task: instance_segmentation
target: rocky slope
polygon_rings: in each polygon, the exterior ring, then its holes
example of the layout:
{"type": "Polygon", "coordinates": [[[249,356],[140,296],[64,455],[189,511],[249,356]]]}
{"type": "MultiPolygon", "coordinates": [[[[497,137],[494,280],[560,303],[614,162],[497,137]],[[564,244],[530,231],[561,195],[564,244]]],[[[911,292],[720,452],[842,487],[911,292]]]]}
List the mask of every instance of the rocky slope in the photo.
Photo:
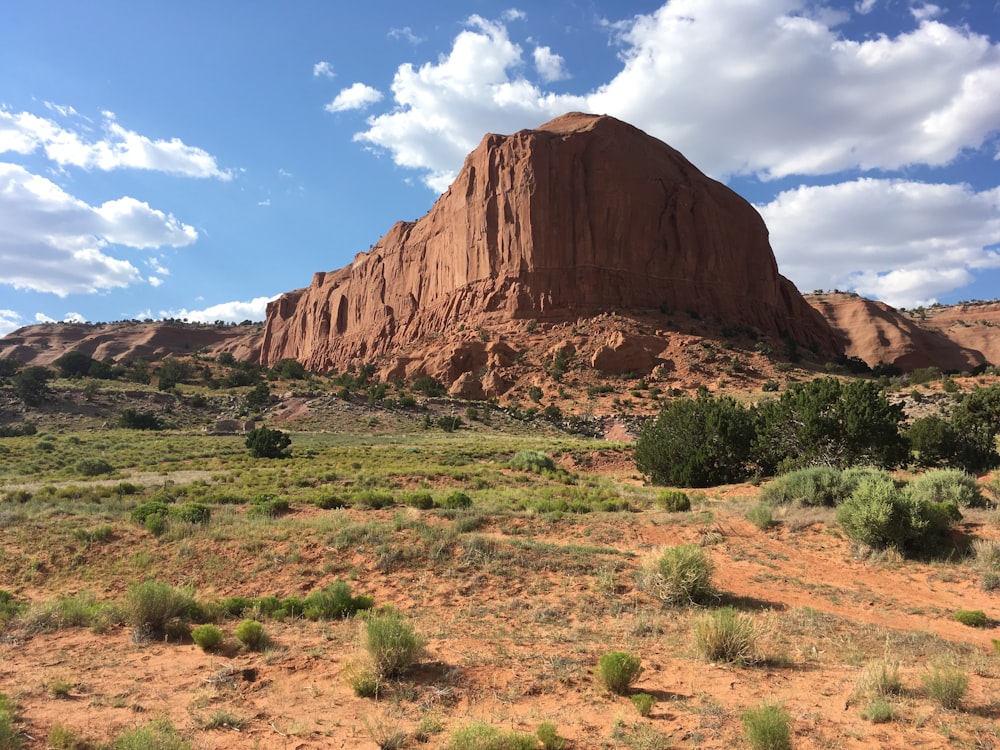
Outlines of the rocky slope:
{"type": "Polygon", "coordinates": [[[153,361],[200,351],[213,356],[225,351],[232,352],[235,358],[242,360],[255,360],[259,358],[262,327],[258,324],[234,326],[199,324],[167,321],[123,322],[88,324],[66,323],[48,323],[24,327],[0,339],[0,358],[14,358],[31,365],[49,365],[69,350],[77,350],[97,359],[131,360],[142,359],[153,361]]]}
{"type": "MultiPolygon", "coordinates": [[[[894,365],[905,371],[926,367],[936,367],[944,371],[968,371],[992,361],[991,356],[1000,356],[1000,343],[991,324],[985,326],[975,312],[969,314],[978,324],[958,325],[956,316],[949,311],[957,308],[941,308],[937,315],[905,314],[883,303],[865,299],[854,294],[833,292],[806,295],[806,300],[823,315],[840,337],[847,356],[860,358],[873,367],[879,364],[894,365]]],[[[991,315],[1000,323],[1000,304],[993,303],[991,315]]]]}
{"type": "MultiPolygon", "coordinates": [[[[475,373],[514,355],[507,351],[486,352],[474,330],[516,321],[569,321],[610,312],[664,310],[716,318],[726,325],[750,328],[769,338],[787,337],[827,358],[839,353],[839,343],[828,325],[778,272],[763,221],[751,205],[722,184],[708,178],[674,149],[629,125],[609,117],[573,113],[511,136],[487,135],[467,160],[452,186],[420,221],[396,224],[368,253],[359,254],[350,266],[330,273],[317,273],[309,287],[285,294],[269,306],[260,360],[265,366],[290,356],[317,370],[345,367],[348,363],[402,355],[394,374],[411,376],[426,373],[452,381],[464,373],[475,373]],[[456,351],[446,356],[442,351],[442,335],[456,351]],[[469,332],[457,341],[454,335],[462,326],[469,332]]],[[[630,350],[636,361],[650,366],[666,341],[607,341],[611,350],[630,350]]]]}

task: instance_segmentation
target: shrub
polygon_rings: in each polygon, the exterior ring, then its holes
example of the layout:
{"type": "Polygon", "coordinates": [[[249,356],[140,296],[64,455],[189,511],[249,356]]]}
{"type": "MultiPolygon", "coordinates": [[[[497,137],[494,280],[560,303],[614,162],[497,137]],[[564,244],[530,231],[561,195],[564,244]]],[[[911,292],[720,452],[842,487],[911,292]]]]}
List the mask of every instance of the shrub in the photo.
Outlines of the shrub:
{"type": "Polygon", "coordinates": [[[162,430],[164,427],[164,422],[158,416],[151,412],[141,411],[132,408],[128,408],[123,411],[119,417],[119,425],[125,429],[146,430],[162,430]]]}
{"type": "Polygon", "coordinates": [[[534,450],[519,450],[514,454],[509,463],[510,467],[517,470],[538,473],[545,471],[554,471],[556,467],[553,459],[543,452],[534,450]]]}
{"type": "Polygon", "coordinates": [[[459,490],[455,490],[447,495],[442,504],[444,508],[457,510],[470,508],[473,504],[472,499],[465,493],[459,490]]]}
{"type": "Polygon", "coordinates": [[[639,586],[668,605],[696,603],[710,598],[714,593],[711,583],[713,568],[712,562],[701,548],[694,544],[667,547],[655,558],[647,562],[640,571],[639,586]]]}
{"type": "Polygon", "coordinates": [[[625,695],[632,683],[636,681],[643,671],[640,658],[629,653],[620,651],[606,652],[600,657],[595,675],[599,683],[610,692],[619,695],[625,695]]]}
{"type": "Polygon", "coordinates": [[[567,741],[558,735],[557,726],[554,722],[547,721],[539,724],[536,730],[535,734],[542,746],[542,750],[564,750],[567,746],[567,741]]]}
{"type": "Polygon", "coordinates": [[[929,696],[943,707],[947,709],[956,709],[960,707],[961,701],[967,691],[969,679],[967,674],[958,667],[933,665],[923,677],[923,681],[929,696]]]}
{"type": "Polygon", "coordinates": [[[0,749],[5,750],[16,750],[21,747],[22,743],[20,735],[14,727],[14,708],[6,694],[0,693],[0,749]]]}
{"type": "Polygon", "coordinates": [[[168,525],[165,516],[153,514],[147,517],[143,525],[146,530],[150,532],[153,536],[158,537],[162,536],[166,531],[168,525]]]}
{"type": "Polygon", "coordinates": [[[892,721],[895,715],[893,706],[883,698],[876,698],[869,702],[861,714],[861,717],[873,723],[884,723],[892,721]]]}
{"type": "Polygon", "coordinates": [[[781,705],[764,702],[755,708],[751,708],[745,711],[741,718],[745,736],[750,746],[756,750],[791,750],[791,718],[785,709],[781,705]]]}
{"type": "Polygon", "coordinates": [[[770,506],[765,503],[760,503],[747,511],[746,518],[755,526],[762,531],[766,531],[776,524],[770,506]]]}
{"type": "Polygon", "coordinates": [[[192,629],[191,636],[195,644],[205,651],[212,651],[221,644],[224,639],[224,634],[222,630],[213,624],[203,624],[192,629]]]}
{"type": "Polygon", "coordinates": [[[345,663],[342,674],[356,696],[363,698],[378,698],[381,688],[381,681],[379,677],[371,666],[357,661],[345,663]]]}
{"type": "Polygon", "coordinates": [[[99,476],[105,474],[110,474],[114,472],[114,468],[107,460],[96,458],[85,458],[79,460],[76,464],[76,471],[84,476],[99,476]]]}
{"type": "Polygon", "coordinates": [[[538,742],[534,736],[513,731],[505,732],[482,723],[475,723],[458,729],[454,731],[447,745],[448,750],[537,750],[538,742]]]}
{"type": "Polygon", "coordinates": [[[649,716],[656,701],[655,697],[647,693],[639,693],[631,696],[631,700],[640,716],[647,717],[649,716]]]}
{"type": "Polygon", "coordinates": [[[956,506],[950,502],[924,502],[900,491],[890,479],[878,477],[861,478],[853,494],[838,507],[837,519],[850,539],[877,549],[894,548],[902,552],[930,553],[955,521],[962,517],[956,506]]]}
{"type": "Polygon", "coordinates": [[[4,622],[16,616],[27,609],[27,605],[16,601],[10,592],[0,589],[0,626],[4,622]]]}
{"type": "Polygon", "coordinates": [[[439,418],[437,421],[439,428],[446,432],[453,432],[461,427],[463,423],[462,419],[458,416],[446,415],[439,418]]]}
{"type": "Polygon", "coordinates": [[[247,511],[248,517],[267,518],[275,518],[288,512],[290,506],[287,499],[278,497],[271,495],[263,495],[255,497],[247,511]]]}
{"type": "Polygon", "coordinates": [[[755,432],[752,418],[747,410],[731,398],[701,395],[695,400],[686,398],[673,401],[663,408],[655,420],[646,424],[636,444],[635,457],[637,468],[655,484],[685,487],[703,487],[742,481],[748,476],[755,432]]]}
{"type": "Polygon", "coordinates": [[[286,458],[290,453],[291,437],[279,430],[265,427],[260,427],[253,430],[247,435],[246,442],[250,455],[256,458],[286,458]]]}
{"type": "Polygon", "coordinates": [[[130,516],[133,523],[140,525],[144,525],[150,517],[155,516],[165,517],[169,512],[170,508],[167,503],[160,501],[148,501],[137,506],[131,510],[130,516]]]}
{"type": "Polygon", "coordinates": [[[203,504],[195,502],[190,502],[182,505],[170,508],[168,513],[171,518],[188,523],[208,523],[211,516],[211,512],[210,508],[203,504]]]}
{"type": "Polygon", "coordinates": [[[416,634],[412,625],[407,622],[396,612],[389,610],[371,616],[364,625],[364,646],[371,658],[376,675],[380,678],[394,677],[404,672],[418,662],[423,653],[425,643],[424,639],[416,634]]]}
{"type": "Polygon", "coordinates": [[[902,684],[899,673],[899,663],[886,658],[872,663],[866,666],[855,690],[855,694],[883,698],[887,696],[902,693],[902,684]]]}
{"type": "Polygon", "coordinates": [[[268,637],[262,624],[256,620],[250,619],[246,619],[239,623],[235,629],[234,634],[237,640],[251,650],[256,651],[260,651],[267,645],[268,637]]]}
{"type": "Polygon", "coordinates": [[[752,618],[729,607],[724,607],[700,618],[695,624],[695,637],[698,650],[704,658],[712,662],[725,662],[741,665],[752,664],[760,660],[757,649],[757,628],[752,618]]]}
{"type": "Polygon", "coordinates": [[[661,493],[656,500],[656,505],[661,508],[669,512],[682,512],[690,510],[691,504],[690,500],[687,494],[679,490],[668,490],[661,493]]]}
{"type": "Polygon", "coordinates": [[[907,486],[907,491],[911,498],[918,502],[950,502],[960,507],[983,507],[985,502],[975,478],[969,474],[959,469],[938,469],[929,471],[913,479],[907,486]]]}
{"type": "Polygon", "coordinates": [[[986,627],[988,620],[983,610],[957,610],[954,616],[957,621],[967,626],[979,628],[986,627]]]}
{"type": "Polygon", "coordinates": [[[394,498],[391,493],[372,490],[364,490],[354,495],[355,503],[364,507],[376,510],[392,506],[395,502],[394,498]]]}
{"type": "Polygon", "coordinates": [[[126,623],[139,631],[154,636],[166,636],[168,627],[172,620],[185,618],[195,604],[192,595],[189,591],[178,589],[166,583],[150,581],[132,585],[126,594],[123,606],[123,615],[126,623]]]}
{"type": "Polygon", "coordinates": [[[325,589],[310,594],[303,603],[303,615],[310,620],[323,620],[344,619],[352,616],[358,611],[371,609],[374,603],[372,598],[366,595],[352,596],[349,583],[338,581],[331,584],[325,589]]]}
{"type": "Polygon", "coordinates": [[[423,510],[428,510],[434,507],[434,499],[430,492],[422,491],[417,491],[406,495],[403,499],[403,503],[408,506],[423,510]]]}
{"type": "Polygon", "coordinates": [[[793,471],[778,477],[761,491],[760,496],[762,501],[773,505],[797,502],[805,506],[836,506],[843,498],[841,492],[840,471],[828,466],[814,466],[793,471]]]}

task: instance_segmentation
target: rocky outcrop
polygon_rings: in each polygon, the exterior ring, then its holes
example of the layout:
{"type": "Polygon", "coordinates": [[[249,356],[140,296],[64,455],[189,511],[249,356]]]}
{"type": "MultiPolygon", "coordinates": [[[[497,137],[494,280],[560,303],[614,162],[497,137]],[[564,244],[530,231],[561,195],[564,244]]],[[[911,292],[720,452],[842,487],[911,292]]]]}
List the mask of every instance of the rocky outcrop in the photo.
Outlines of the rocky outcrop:
{"type": "Polygon", "coordinates": [[[48,323],[21,328],[0,340],[0,358],[13,358],[32,365],[49,365],[68,351],[79,351],[97,360],[138,360],[156,361],[168,356],[178,356],[200,352],[214,356],[224,351],[230,352],[238,360],[258,360],[263,333],[260,324],[234,326],[186,323],[177,321],[123,321],[106,323],[48,323]]]}
{"type": "Polygon", "coordinates": [[[967,371],[986,363],[987,359],[979,349],[963,345],[942,332],[923,325],[885,304],[846,293],[827,293],[806,295],[807,301],[822,314],[841,338],[847,357],[858,357],[872,367],[880,364],[893,365],[905,371],[926,367],[936,367],[944,371],[967,371]]]}
{"type": "MultiPolygon", "coordinates": [[[[511,136],[487,135],[467,160],[452,186],[419,221],[397,223],[369,252],[359,254],[349,266],[330,273],[317,273],[309,287],[285,294],[269,305],[260,361],[267,366],[291,356],[315,371],[343,367],[353,361],[375,361],[422,342],[423,350],[433,352],[432,337],[463,327],[468,331],[509,320],[565,321],[608,311],[666,309],[717,318],[728,324],[751,327],[768,336],[793,338],[799,345],[832,357],[839,343],[826,323],[778,272],[763,221],[750,204],[723,185],[705,176],[676,150],[629,125],[609,117],[573,113],[511,136]]],[[[458,351],[442,351],[408,367],[453,382],[462,372],[478,372],[490,359],[480,342],[468,341],[458,351]]]]}

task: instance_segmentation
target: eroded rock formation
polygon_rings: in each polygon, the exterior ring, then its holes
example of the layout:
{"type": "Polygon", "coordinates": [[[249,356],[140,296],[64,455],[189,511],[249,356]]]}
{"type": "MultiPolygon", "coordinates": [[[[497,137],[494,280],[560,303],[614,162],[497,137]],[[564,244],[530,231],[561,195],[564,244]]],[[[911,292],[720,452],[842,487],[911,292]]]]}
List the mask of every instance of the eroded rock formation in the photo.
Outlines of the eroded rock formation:
{"type": "MultiPolygon", "coordinates": [[[[424,351],[401,365],[406,374],[429,373],[453,383],[464,372],[478,372],[489,364],[486,348],[467,340],[458,351],[434,351],[432,337],[516,319],[569,320],[613,310],[673,310],[718,318],[727,324],[751,327],[770,337],[786,336],[823,355],[834,356],[839,345],[831,329],[777,270],[763,220],[744,198],[704,175],[677,151],[626,123],[608,117],[573,113],[513,135],[487,135],[469,156],[452,186],[418,222],[399,222],[371,249],[337,272],[317,273],[309,287],[285,294],[269,305],[261,359],[266,366],[291,356],[315,371],[397,356],[421,341],[424,351]]],[[[609,368],[627,367],[611,344],[609,368]]]]}

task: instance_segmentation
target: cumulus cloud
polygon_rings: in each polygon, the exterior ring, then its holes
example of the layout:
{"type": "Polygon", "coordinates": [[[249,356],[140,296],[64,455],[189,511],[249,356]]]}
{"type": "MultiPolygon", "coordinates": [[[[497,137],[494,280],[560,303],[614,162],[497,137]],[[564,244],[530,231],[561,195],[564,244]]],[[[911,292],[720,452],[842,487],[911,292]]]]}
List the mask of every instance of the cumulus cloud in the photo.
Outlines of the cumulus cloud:
{"type": "Polygon", "coordinates": [[[472,16],[453,42],[450,52],[434,62],[400,64],[392,82],[393,111],[371,117],[356,139],[388,151],[398,165],[423,171],[426,184],[440,191],[485,132],[512,132],[570,110],[608,113],[632,123],[681,150],[690,159],[717,178],[745,172],[771,178],[793,175],[824,175],[850,169],[894,169],[913,164],[946,165],[967,149],[979,149],[999,129],[1000,109],[1000,46],[968,29],[924,18],[915,29],[897,35],[850,40],[838,27],[845,14],[816,10],[805,0],[763,0],[748,4],[725,0],[672,0],[654,12],[611,25],[621,46],[622,69],[607,83],[583,95],[556,95],[525,80],[525,56],[503,22],[472,16]]]}
{"type": "Polygon", "coordinates": [[[798,188],[783,192],[767,205],[758,207],[770,229],[772,246],[782,272],[802,290],[848,288],[897,306],[910,307],[931,302],[938,296],[971,283],[975,269],[1000,268],[1000,188],[978,192],[965,185],[933,184],[891,179],[861,179],[841,184],[798,188]]]}
{"type": "Polygon", "coordinates": [[[324,106],[327,112],[338,112],[352,110],[363,109],[370,105],[379,101],[383,98],[383,94],[375,88],[359,82],[355,82],[351,86],[340,91],[333,101],[324,106]]]}
{"type": "Polygon", "coordinates": [[[79,132],[64,128],[53,120],[25,112],[13,113],[0,108],[0,153],[7,152],[29,154],[41,149],[46,157],[62,167],[70,166],[107,171],[124,168],[157,171],[169,174],[198,178],[232,179],[232,172],[220,169],[215,158],[203,149],[187,145],[179,139],[154,140],[122,127],[111,112],[103,112],[103,139],[91,140],[79,132]]]}
{"type": "Polygon", "coordinates": [[[67,193],[50,180],[32,173],[18,165],[0,162],[0,284],[62,296],[124,287],[142,280],[139,271],[131,262],[116,258],[106,252],[109,245],[120,245],[140,249],[168,246],[179,247],[191,244],[198,236],[194,228],[180,222],[173,215],[151,208],[147,203],[128,197],[108,201],[99,206],[92,206],[67,193]]]}
{"type": "Polygon", "coordinates": [[[20,314],[15,311],[7,309],[0,309],[0,338],[23,326],[24,322],[20,314]]]}
{"type": "Polygon", "coordinates": [[[508,132],[538,124],[569,109],[579,109],[585,102],[584,98],[556,97],[545,93],[516,72],[523,67],[523,51],[509,36],[503,24],[472,15],[465,29],[455,39],[450,53],[435,63],[426,63],[418,68],[409,63],[399,66],[391,86],[396,106],[394,111],[369,118],[367,130],[355,135],[358,140],[389,151],[397,165],[424,171],[426,184],[439,193],[448,187],[466,155],[487,132],[508,132]]]}
{"type": "Polygon", "coordinates": [[[166,318],[185,319],[192,322],[210,323],[219,320],[237,323],[245,320],[262,321],[266,318],[266,304],[275,299],[280,295],[269,297],[259,297],[246,301],[236,301],[220,303],[198,310],[190,310],[184,309],[169,311],[160,311],[160,316],[166,318]]]}
{"type": "Polygon", "coordinates": [[[566,62],[563,57],[555,53],[547,46],[535,47],[533,54],[535,66],[543,82],[552,82],[564,79],[568,77],[564,67],[566,62]]]}
{"type": "Polygon", "coordinates": [[[326,61],[321,61],[313,64],[313,76],[316,77],[334,78],[335,74],[331,64],[326,61]]]}

